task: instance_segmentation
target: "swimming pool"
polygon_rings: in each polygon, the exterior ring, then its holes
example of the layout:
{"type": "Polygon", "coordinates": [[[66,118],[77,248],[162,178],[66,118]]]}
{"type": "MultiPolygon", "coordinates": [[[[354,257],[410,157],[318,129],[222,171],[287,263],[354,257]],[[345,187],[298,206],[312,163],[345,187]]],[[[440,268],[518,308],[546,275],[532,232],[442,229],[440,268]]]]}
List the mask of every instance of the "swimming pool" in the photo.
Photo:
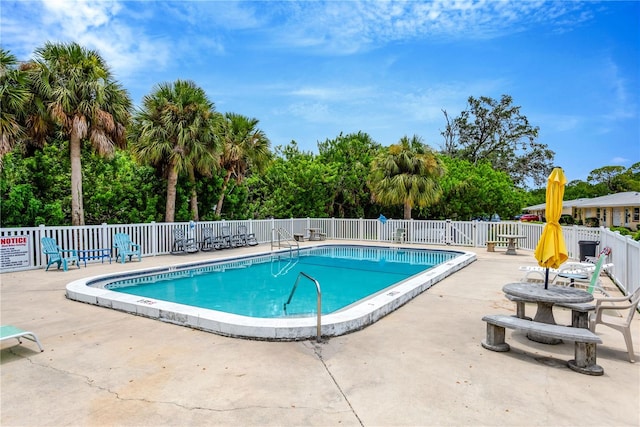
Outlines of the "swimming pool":
{"type": "Polygon", "coordinates": [[[230,257],[204,263],[192,263],[83,279],[67,285],[67,298],[225,335],[263,339],[287,340],[308,338],[316,335],[316,290],[313,283],[302,278],[292,294],[292,287],[302,272],[318,281],[322,290],[322,336],[336,336],[365,327],[402,305],[440,280],[475,260],[475,254],[461,251],[439,251],[379,246],[341,245],[321,245],[291,253],[287,250],[268,252],[246,257],[230,257]],[[288,294],[293,296],[284,310],[288,294]],[[351,286],[354,282],[366,286],[351,286]],[[334,280],[342,276],[345,280],[334,280]],[[203,290],[214,290],[203,294],[203,290]]]}

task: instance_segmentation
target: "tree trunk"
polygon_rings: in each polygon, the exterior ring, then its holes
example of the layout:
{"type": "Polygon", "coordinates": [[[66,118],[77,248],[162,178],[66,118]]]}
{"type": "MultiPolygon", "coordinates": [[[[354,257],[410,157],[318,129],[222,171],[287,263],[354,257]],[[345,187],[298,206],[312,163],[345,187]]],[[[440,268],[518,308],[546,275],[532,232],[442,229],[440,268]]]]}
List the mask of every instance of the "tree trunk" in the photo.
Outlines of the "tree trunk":
{"type": "Polygon", "coordinates": [[[175,165],[175,161],[171,161],[169,168],[169,173],[167,181],[167,198],[166,203],[165,222],[174,222],[175,215],[176,190],[178,178],[178,174],[175,165]]]}
{"type": "Polygon", "coordinates": [[[190,182],[192,186],[191,190],[190,203],[190,208],[192,216],[192,221],[199,221],[199,217],[198,204],[196,184],[195,175],[193,168],[189,167],[189,176],[190,182]]]}
{"type": "Polygon", "coordinates": [[[75,131],[70,134],[70,152],[71,174],[71,187],[72,205],[71,207],[72,225],[85,225],[83,203],[82,172],[81,157],[81,142],[75,131]]]}
{"type": "Polygon", "coordinates": [[[229,169],[224,179],[219,200],[216,207],[216,215],[220,217],[226,191],[228,186],[228,183],[231,177],[232,173],[229,169]]]}
{"type": "Polygon", "coordinates": [[[412,211],[411,205],[409,199],[406,199],[404,203],[404,219],[406,220],[411,219],[411,209],[412,211]]]}

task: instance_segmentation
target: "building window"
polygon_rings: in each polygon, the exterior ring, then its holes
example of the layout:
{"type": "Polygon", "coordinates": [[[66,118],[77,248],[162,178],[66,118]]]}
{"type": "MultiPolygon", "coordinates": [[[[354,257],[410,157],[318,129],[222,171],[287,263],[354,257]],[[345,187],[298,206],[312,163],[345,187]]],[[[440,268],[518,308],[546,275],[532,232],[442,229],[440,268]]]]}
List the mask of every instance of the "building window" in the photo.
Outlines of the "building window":
{"type": "Polygon", "coordinates": [[[640,208],[634,208],[633,221],[635,222],[639,222],[640,220],[640,208]]]}

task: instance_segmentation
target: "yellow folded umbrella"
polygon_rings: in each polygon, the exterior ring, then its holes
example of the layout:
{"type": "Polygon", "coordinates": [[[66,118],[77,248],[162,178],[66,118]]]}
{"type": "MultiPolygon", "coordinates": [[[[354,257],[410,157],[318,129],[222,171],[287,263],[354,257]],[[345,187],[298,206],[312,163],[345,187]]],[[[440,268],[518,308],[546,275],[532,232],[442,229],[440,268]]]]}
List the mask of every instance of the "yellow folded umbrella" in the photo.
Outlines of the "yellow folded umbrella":
{"type": "MultiPolygon", "coordinates": [[[[549,177],[546,192],[546,223],[534,254],[540,266],[550,268],[557,268],[568,259],[568,253],[559,220],[562,213],[562,207],[566,178],[561,168],[554,168],[549,177]]],[[[548,274],[545,280],[545,288],[548,284],[548,274]]]]}

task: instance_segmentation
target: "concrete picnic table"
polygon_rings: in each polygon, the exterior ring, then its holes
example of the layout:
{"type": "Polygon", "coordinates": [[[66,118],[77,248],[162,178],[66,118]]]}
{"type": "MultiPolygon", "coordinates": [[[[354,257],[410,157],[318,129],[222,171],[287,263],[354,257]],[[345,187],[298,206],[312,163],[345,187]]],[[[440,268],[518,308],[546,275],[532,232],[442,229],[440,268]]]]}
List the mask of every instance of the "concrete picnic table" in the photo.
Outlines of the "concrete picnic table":
{"type": "Polygon", "coordinates": [[[508,243],[507,248],[507,252],[506,250],[505,254],[510,255],[515,255],[517,254],[516,249],[516,241],[519,239],[524,239],[527,237],[523,235],[507,234],[502,234],[497,236],[497,237],[507,239],[508,243]]]}
{"type": "MultiPolygon", "coordinates": [[[[586,303],[594,300],[593,295],[586,291],[579,289],[563,286],[550,285],[545,289],[544,284],[525,282],[518,282],[508,284],[503,287],[503,292],[507,295],[537,304],[537,311],[533,320],[539,322],[550,324],[556,324],[552,309],[554,304],[586,303]]],[[[527,337],[533,341],[549,344],[559,344],[561,340],[537,336],[530,332],[527,337]]]]}

